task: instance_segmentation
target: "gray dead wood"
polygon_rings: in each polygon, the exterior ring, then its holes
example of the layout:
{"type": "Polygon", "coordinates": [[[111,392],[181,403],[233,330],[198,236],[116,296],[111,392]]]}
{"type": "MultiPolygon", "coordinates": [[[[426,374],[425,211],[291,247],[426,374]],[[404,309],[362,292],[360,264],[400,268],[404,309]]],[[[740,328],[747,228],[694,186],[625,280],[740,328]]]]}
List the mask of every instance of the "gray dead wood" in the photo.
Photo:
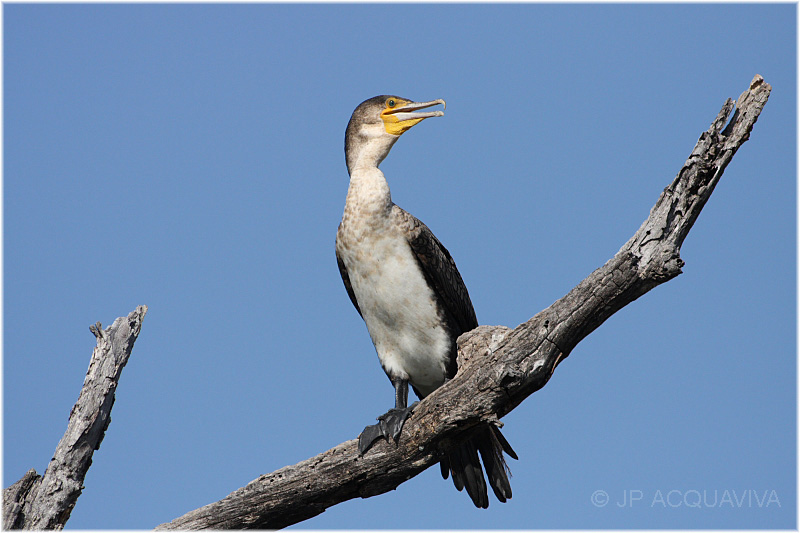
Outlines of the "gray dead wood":
{"type": "Polygon", "coordinates": [[[437,462],[442,453],[454,440],[463,438],[478,422],[498,420],[547,383],[557,366],[579,342],[614,313],[658,285],[680,275],[683,264],[679,254],[680,246],[737,149],[745,142],[772,89],[757,75],[739,99],[737,111],[725,127],[735,103],[728,99],[709,129],[704,133],[676,178],[662,193],[644,224],[616,255],[557,302],[513,330],[498,326],[481,326],[459,337],[459,371],[456,377],[421,402],[405,426],[397,446],[380,441],[363,457],[358,456],[356,440],[348,441],[307,460],[262,476],[217,502],[188,513],[156,529],[188,529],[281,528],[318,515],[330,506],[357,497],[365,498],[389,491],[437,462]]]}
{"type": "Polygon", "coordinates": [[[92,461],[93,452],[98,449],[110,422],[110,414],[114,401],[116,388],[122,371],[128,360],[140,330],[147,306],[140,306],[126,317],[117,318],[111,326],[103,330],[99,322],[89,327],[97,341],[78,400],[71,410],[67,429],[42,477],[31,469],[16,483],[4,490],[3,499],[3,529],[63,529],[83,488],[83,481],[92,461]]]}

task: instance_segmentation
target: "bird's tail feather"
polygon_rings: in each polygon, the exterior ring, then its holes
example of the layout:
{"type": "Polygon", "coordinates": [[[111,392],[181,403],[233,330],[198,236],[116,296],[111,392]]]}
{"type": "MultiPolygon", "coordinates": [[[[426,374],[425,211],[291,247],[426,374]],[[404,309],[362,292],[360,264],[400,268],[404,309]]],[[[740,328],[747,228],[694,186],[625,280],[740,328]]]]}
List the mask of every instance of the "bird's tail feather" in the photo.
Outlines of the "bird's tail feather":
{"type": "Polygon", "coordinates": [[[440,466],[443,478],[447,479],[448,475],[452,473],[454,485],[460,491],[466,487],[468,493],[476,507],[487,508],[489,503],[486,484],[478,457],[479,452],[490,484],[498,500],[502,503],[511,498],[512,492],[508,477],[510,473],[503,456],[503,452],[515,459],[519,458],[495,425],[486,424],[479,427],[472,436],[449,451],[447,456],[441,460],[440,466]]]}

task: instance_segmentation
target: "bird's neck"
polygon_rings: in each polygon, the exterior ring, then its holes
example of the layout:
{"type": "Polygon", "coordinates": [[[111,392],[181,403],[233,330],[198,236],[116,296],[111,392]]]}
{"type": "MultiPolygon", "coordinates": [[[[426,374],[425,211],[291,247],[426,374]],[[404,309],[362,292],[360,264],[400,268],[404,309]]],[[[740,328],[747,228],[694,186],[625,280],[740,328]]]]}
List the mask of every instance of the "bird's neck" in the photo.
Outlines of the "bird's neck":
{"type": "Polygon", "coordinates": [[[382,136],[377,134],[373,136],[366,136],[355,141],[348,141],[345,148],[346,160],[347,168],[351,175],[357,170],[369,170],[373,168],[377,168],[389,153],[393,145],[399,138],[399,136],[387,135],[382,136]]]}
{"type": "Polygon", "coordinates": [[[376,165],[371,166],[359,166],[351,170],[350,181],[346,203],[346,213],[351,212],[360,216],[385,217],[389,215],[392,205],[391,195],[387,180],[382,172],[376,165]]]}

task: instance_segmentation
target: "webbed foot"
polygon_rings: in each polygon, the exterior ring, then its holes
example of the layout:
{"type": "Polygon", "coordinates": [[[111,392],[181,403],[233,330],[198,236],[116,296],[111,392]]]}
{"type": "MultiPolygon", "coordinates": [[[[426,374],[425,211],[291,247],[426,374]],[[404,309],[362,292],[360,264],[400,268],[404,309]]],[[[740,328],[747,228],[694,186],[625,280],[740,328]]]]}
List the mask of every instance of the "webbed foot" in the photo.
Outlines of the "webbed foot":
{"type": "Polygon", "coordinates": [[[363,455],[371,446],[375,441],[382,437],[388,440],[391,438],[396,443],[399,438],[403,426],[406,420],[412,413],[418,402],[416,402],[407,408],[393,408],[378,418],[379,423],[374,425],[367,426],[360,435],[358,445],[359,455],[363,455]]]}

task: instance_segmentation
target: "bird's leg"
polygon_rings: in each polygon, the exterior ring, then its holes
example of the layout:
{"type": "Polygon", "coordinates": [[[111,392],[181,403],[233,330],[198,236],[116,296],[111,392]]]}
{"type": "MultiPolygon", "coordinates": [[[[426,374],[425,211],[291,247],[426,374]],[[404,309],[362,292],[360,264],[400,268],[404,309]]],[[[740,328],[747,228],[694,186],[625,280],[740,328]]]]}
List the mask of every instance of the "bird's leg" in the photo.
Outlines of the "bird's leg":
{"type": "Polygon", "coordinates": [[[395,389],[395,408],[391,409],[386,413],[378,418],[379,423],[374,425],[368,426],[364,429],[359,437],[359,454],[363,454],[377,439],[381,437],[390,438],[397,442],[405,421],[411,414],[417,402],[408,407],[408,381],[400,379],[393,379],[392,383],[395,389]]]}
{"type": "Polygon", "coordinates": [[[403,409],[407,408],[408,402],[408,382],[404,380],[392,380],[392,383],[395,389],[395,409],[403,409]]]}
{"type": "Polygon", "coordinates": [[[395,390],[395,408],[391,409],[385,414],[378,418],[381,429],[381,433],[388,438],[391,437],[396,443],[398,439],[405,421],[410,416],[415,404],[408,408],[408,380],[392,380],[395,390]]]}

